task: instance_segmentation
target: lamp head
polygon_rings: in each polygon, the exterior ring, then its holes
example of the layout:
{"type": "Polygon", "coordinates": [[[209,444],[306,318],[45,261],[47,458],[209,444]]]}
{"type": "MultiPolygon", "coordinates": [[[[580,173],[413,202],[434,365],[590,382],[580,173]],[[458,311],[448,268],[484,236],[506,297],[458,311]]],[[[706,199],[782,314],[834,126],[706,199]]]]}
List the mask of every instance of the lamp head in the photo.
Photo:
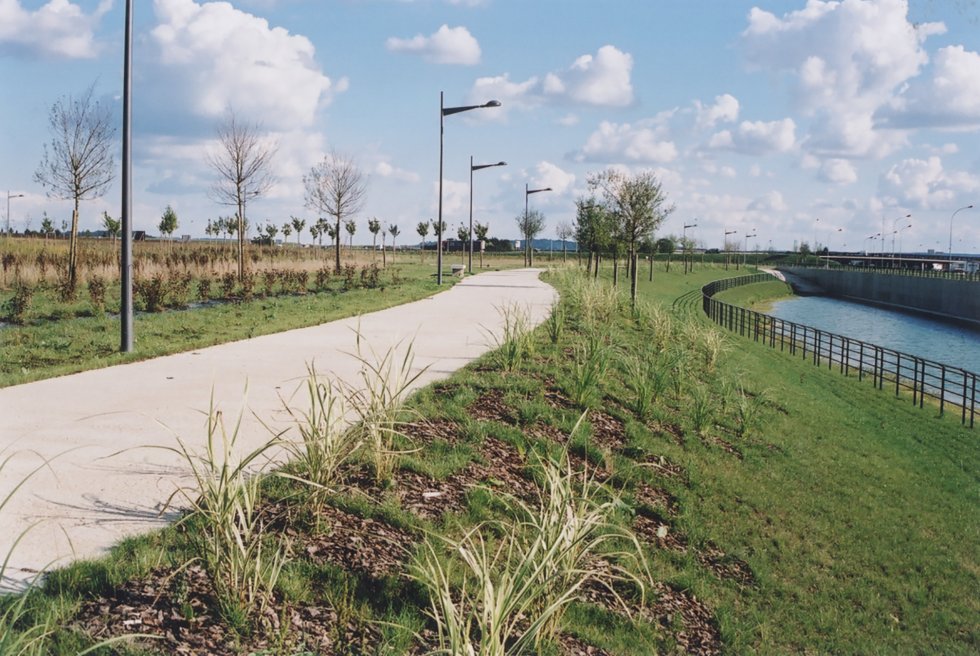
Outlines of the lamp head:
{"type": "Polygon", "coordinates": [[[501,106],[501,102],[497,100],[491,100],[486,103],[482,106],[488,108],[493,107],[497,107],[501,106]]]}

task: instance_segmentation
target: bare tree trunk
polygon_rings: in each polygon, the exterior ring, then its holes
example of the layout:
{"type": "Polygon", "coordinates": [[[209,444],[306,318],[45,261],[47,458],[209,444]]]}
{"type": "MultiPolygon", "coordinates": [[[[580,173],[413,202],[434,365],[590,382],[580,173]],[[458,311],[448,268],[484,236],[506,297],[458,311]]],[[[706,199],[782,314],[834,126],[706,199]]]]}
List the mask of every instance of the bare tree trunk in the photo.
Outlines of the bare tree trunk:
{"type": "Polygon", "coordinates": [[[335,250],[335,272],[339,275],[341,272],[341,265],[340,248],[341,236],[340,232],[341,226],[340,214],[336,219],[336,227],[335,250]]]}
{"type": "Polygon", "coordinates": [[[653,281],[654,267],[654,263],[656,251],[654,251],[650,256],[649,279],[650,283],[653,281]]]}
{"type": "Polygon", "coordinates": [[[78,234],[79,212],[79,200],[76,196],[74,203],[70,236],[68,269],[67,273],[68,279],[69,291],[73,294],[77,287],[78,234]]]}
{"type": "Polygon", "coordinates": [[[618,253],[613,253],[613,285],[614,287],[618,286],[619,270],[619,266],[618,253]]]}
{"type": "Polygon", "coordinates": [[[245,256],[244,203],[240,201],[238,204],[238,214],[237,218],[238,228],[238,276],[240,281],[245,279],[245,256]]]}
{"type": "Polygon", "coordinates": [[[633,253],[630,257],[631,258],[630,269],[630,283],[631,305],[635,308],[637,291],[637,254],[633,253]]]}

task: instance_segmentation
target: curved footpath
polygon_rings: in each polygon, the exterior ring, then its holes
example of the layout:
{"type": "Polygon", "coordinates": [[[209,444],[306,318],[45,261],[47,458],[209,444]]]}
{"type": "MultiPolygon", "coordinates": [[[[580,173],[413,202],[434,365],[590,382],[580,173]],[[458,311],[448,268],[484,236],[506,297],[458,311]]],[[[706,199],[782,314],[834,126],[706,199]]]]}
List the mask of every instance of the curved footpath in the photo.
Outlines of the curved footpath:
{"type": "Polygon", "coordinates": [[[175,453],[149,446],[177,446],[177,435],[195,452],[206,444],[206,414],[212,394],[230,430],[244,403],[247,409],[239,439],[241,452],[256,447],[289,425],[282,402],[298,392],[292,405],[301,409],[308,364],[314,363],[319,374],[354,384],[360,383],[354,331],[360,331],[366,351],[382,355],[395,346],[402,350],[412,343],[415,370],[428,366],[415,388],[446,377],[493,347],[494,337],[502,335],[503,321],[497,308],[514,304],[527,309],[533,325],[543,322],[557,296],[554,289],[538,280],[540,269],[523,269],[479,274],[427,299],[348,319],[169,356],[0,389],[0,459],[12,458],[0,474],[0,500],[45,459],[51,462],[30,478],[0,513],[0,563],[22,533],[5,574],[5,585],[20,585],[41,570],[77,559],[99,557],[122,538],[163,526],[175,513],[159,514],[178,484],[189,484],[188,468],[175,453]]]}

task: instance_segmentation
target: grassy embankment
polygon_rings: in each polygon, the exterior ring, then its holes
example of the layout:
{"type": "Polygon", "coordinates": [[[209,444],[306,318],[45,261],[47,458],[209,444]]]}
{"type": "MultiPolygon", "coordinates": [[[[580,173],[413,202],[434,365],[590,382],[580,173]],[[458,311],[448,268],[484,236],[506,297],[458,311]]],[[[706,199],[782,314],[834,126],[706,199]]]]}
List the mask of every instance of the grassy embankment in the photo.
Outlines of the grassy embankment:
{"type": "MultiPolygon", "coordinates": [[[[397,456],[395,474],[364,497],[362,471],[373,471],[369,454],[358,452],[343,466],[337,493],[319,494],[281,479],[269,480],[267,491],[285,513],[275,516],[276,534],[292,536],[291,556],[275,586],[277,612],[324,608],[336,653],[371,653],[385,633],[397,654],[414,642],[410,630],[425,626],[426,586],[403,577],[421,557],[425,535],[457,539],[476,526],[492,545],[531,530],[527,524],[507,523],[516,510],[499,501],[542,477],[533,454],[556,453],[567,434],[575,457],[588,457],[600,478],[621,494],[621,505],[606,518],[610,525],[635,532],[649,567],[649,580],[637,561],[606,556],[646,582],[645,602],[635,585],[616,584],[637,619],[631,624],[607,597],[586,585],[591,603],[573,602],[561,623],[562,631],[616,654],[645,654],[702,647],[732,653],[975,653],[980,647],[977,618],[980,447],[976,433],[863,384],[713,328],[700,316],[699,287],[726,273],[709,267],[690,274],[657,272],[653,285],[641,279],[640,294],[651,303],[634,316],[625,306],[595,300],[590,311],[571,280],[555,277],[565,295],[559,312],[528,341],[519,339],[412,399],[412,424],[402,426],[401,444],[421,450],[397,456]],[[391,564],[381,573],[343,560],[329,536],[348,543],[364,542],[367,561],[391,564]],[[351,541],[349,525],[372,517],[370,535],[399,530],[394,551],[364,534],[351,541]],[[460,480],[483,485],[456,498],[451,491],[460,480]],[[424,512],[446,501],[447,514],[424,512]],[[429,499],[415,493],[426,489],[442,491],[429,499]],[[589,410],[578,432],[572,429],[585,409],[589,410]]],[[[261,621],[234,622],[202,602],[177,569],[195,554],[187,531],[170,530],[122,545],[110,559],[57,571],[31,602],[38,615],[61,626],[50,644],[51,653],[69,653],[87,640],[72,627],[85,598],[118,599],[126,581],[143,579],[150,598],[163,599],[191,627],[208,627],[237,648],[254,645],[261,621]]],[[[302,653],[302,631],[285,625],[263,653],[302,653]]],[[[111,617],[93,622],[90,611],[84,626],[114,625],[111,617]]],[[[545,639],[543,653],[564,651],[545,639]]],[[[458,584],[462,576],[458,563],[449,580],[458,584]]],[[[493,573],[499,584],[505,568],[498,562],[493,573]]]]}

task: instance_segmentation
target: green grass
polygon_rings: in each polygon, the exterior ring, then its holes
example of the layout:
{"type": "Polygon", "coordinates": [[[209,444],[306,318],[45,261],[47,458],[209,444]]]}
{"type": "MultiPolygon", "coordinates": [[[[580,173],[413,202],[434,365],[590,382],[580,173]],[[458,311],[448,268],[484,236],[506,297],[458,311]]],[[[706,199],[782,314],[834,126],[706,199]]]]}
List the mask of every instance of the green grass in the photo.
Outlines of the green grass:
{"type": "MultiPolygon", "coordinates": [[[[397,266],[400,282],[391,284],[391,268],[382,274],[381,286],[375,289],[357,288],[342,292],[336,279],[328,292],[258,298],[240,303],[230,302],[188,310],[172,310],[155,313],[138,312],[134,318],[135,351],[128,354],[119,353],[120,327],[118,316],[72,316],[79,312],[86,312],[84,296],[70,306],[58,302],[51,291],[40,292],[35,303],[34,317],[49,317],[35,320],[25,325],[0,328],[0,387],[185,351],[322,323],[369,312],[420,299],[448,288],[457,280],[447,275],[441,288],[434,283],[433,267],[414,263],[397,266]],[[58,319],[61,314],[71,317],[58,319]]],[[[118,296],[109,299],[109,307],[118,310],[118,296]]]]}
{"type": "Polygon", "coordinates": [[[774,301],[793,296],[792,288],[786,283],[776,280],[771,282],[759,283],[737,287],[723,291],[715,295],[715,299],[731,304],[752,309],[756,311],[765,313],[774,301]]]}
{"type": "MultiPolygon", "coordinates": [[[[621,303],[602,327],[609,363],[590,400],[624,426],[623,446],[612,451],[597,440],[599,422],[587,415],[570,441],[572,454],[607,470],[612,486],[622,489],[622,505],[613,520],[626,529],[636,511],[636,483],[644,482],[676,497],[677,516],[666,518],[670,533],[687,539],[686,553],[646,543],[644,553],[654,580],[688,592],[707,605],[719,627],[724,653],[972,654],[980,650],[977,591],[980,587],[980,512],[977,500],[980,454],[976,432],[873,387],[725,332],[715,362],[709,367],[705,331],[718,331],[701,315],[699,289],[707,281],[746,272],[701,266],[686,276],[675,261],[668,275],[658,262],[653,284],[640,275],[640,299],[671,312],[672,322],[655,321],[668,334],[651,340],[655,310],[621,303]],[[626,378],[632,368],[626,354],[677,368],[677,384],[661,392],[642,420],[630,408],[638,387],[626,378]],[[715,575],[694,555],[711,544],[748,565],[755,582],[747,586],[715,575]],[[744,436],[739,432],[739,398],[756,402],[757,421],[744,436]],[[684,469],[685,476],[669,477],[644,462],[661,455],[684,469]],[[696,416],[696,396],[712,407],[708,419],[696,416]],[[669,424],[683,429],[682,443],[664,428],[669,424]]],[[[413,417],[452,422],[455,440],[400,445],[414,450],[399,457],[399,466],[443,478],[485,460],[478,451],[488,439],[515,446],[534,473],[535,453],[557,455],[562,447],[542,434],[543,427],[569,436],[582,411],[551,404],[553,387],[572,397],[576,365],[567,354],[586,349],[596,332],[579,322],[588,314],[569,307],[556,343],[547,325],[536,329],[530,355],[509,371],[493,353],[411,399],[413,417]],[[497,421],[472,417],[479,400],[492,392],[513,412],[497,421]]],[[[426,591],[393,576],[378,582],[334,566],[313,564],[298,549],[280,577],[279,592],[291,600],[331,605],[361,622],[379,620],[403,651],[412,632],[425,624],[426,591]]],[[[147,572],[159,563],[180,563],[190,554],[186,534],[174,528],[122,544],[109,559],[56,571],[30,601],[40,616],[56,611],[66,626],[82,598],[147,572]]],[[[491,480],[470,492],[463,512],[423,521],[398,507],[396,483],[376,497],[329,494],[327,502],[355,514],[456,540],[478,525],[492,527],[508,515],[497,491],[515,492],[506,481],[491,480]]],[[[672,631],[642,620],[633,623],[591,604],[576,602],[568,608],[563,629],[615,654],[669,653],[676,641],[672,631]]],[[[313,493],[282,478],[265,481],[266,494],[300,507],[313,493]]],[[[49,653],[68,654],[87,642],[69,629],[57,632],[49,653]]],[[[293,530],[303,533],[316,523],[308,511],[295,511],[293,530]]],[[[551,278],[570,299],[571,283],[557,275],[551,278]]],[[[501,537],[488,527],[481,536],[495,545],[501,537]]],[[[114,646],[102,653],[128,653],[114,646]]],[[[545,643],[542,653],[559,653],[545,643]]]]}

